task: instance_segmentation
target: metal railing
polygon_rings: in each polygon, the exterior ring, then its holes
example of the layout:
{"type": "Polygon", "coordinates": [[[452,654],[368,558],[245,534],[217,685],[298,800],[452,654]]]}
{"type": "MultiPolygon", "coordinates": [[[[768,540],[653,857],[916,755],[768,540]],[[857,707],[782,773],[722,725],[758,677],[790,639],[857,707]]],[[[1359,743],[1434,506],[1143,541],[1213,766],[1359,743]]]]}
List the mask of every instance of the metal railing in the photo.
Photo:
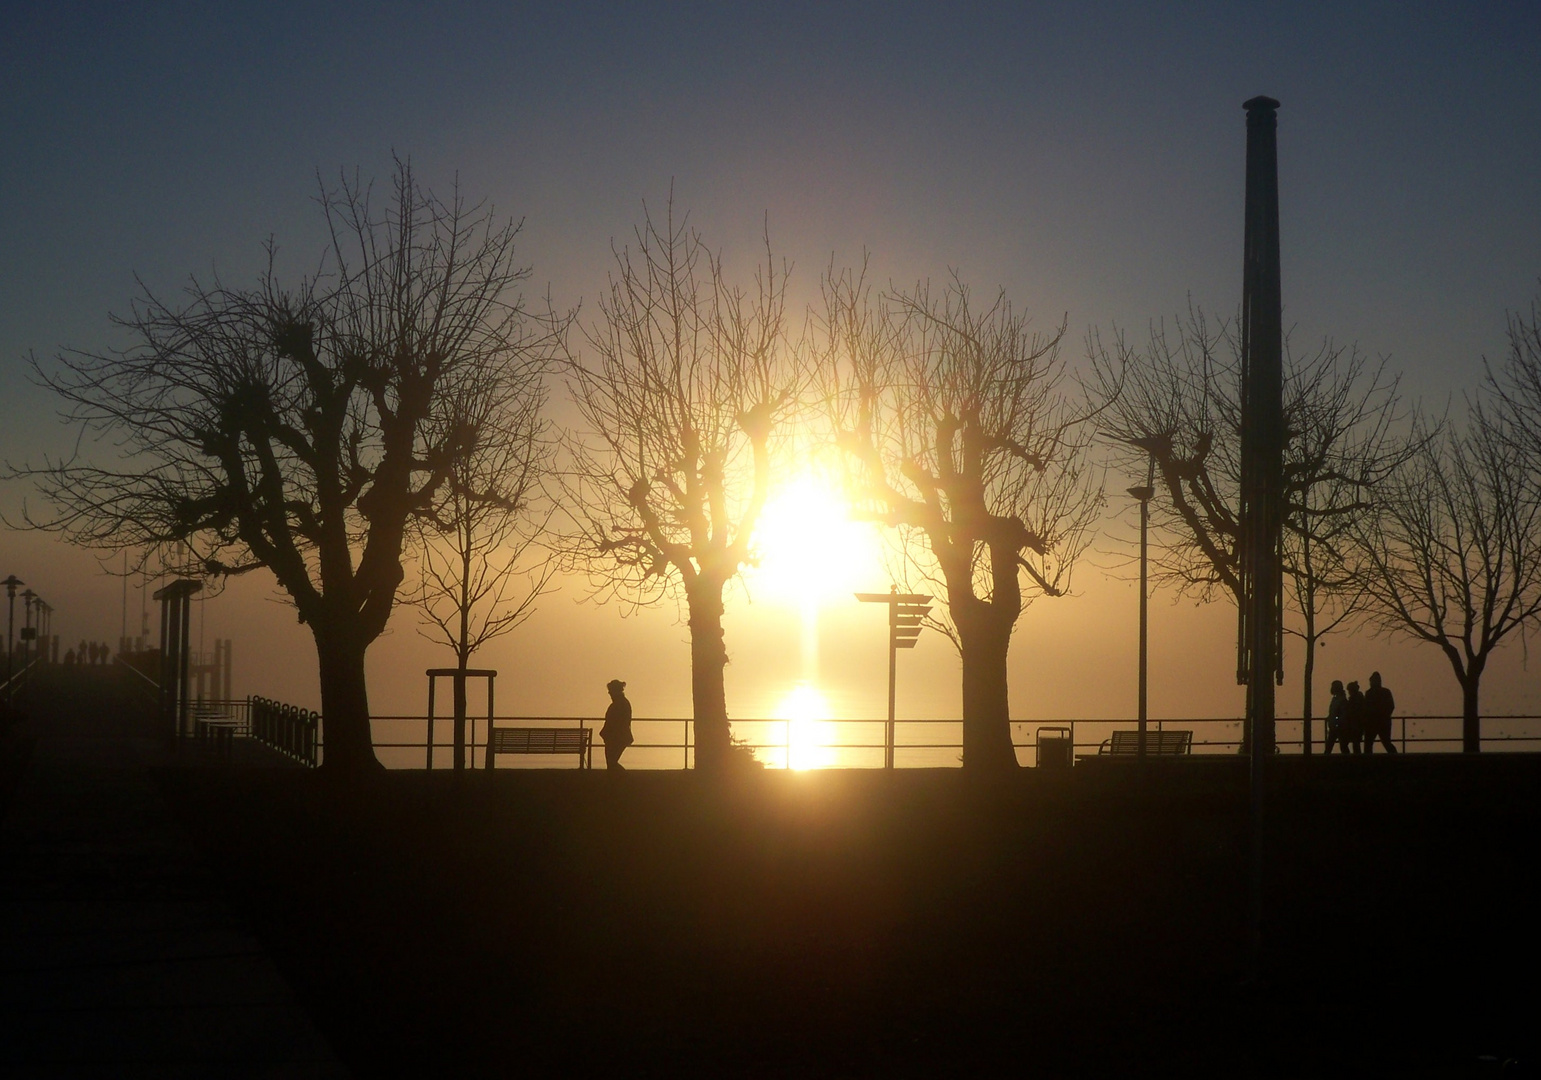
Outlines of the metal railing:
{"type": "MultiPolygon", "coordinates": [[[[735,741],[768,769],[883,768],[885,720],[836,720],[734,719],[735,741]]],[[[247,699],[192,703],[194,717],[230,727],[236,737],[251,737],[310,767],[317,767],[324,747],[324,724],[318,713],[255,696],[247,699]]],[[[1011,722],[1011,734],[1019,765],[1036,766],[1040,730],[1062,739],[1067,731],[1071,760],[1096,755],[1114,732],[1135,730],[1129,719],[1078,718],[1011,722]]],[[[695,765],[694,722],[687,718],[635,718],[632,726],[637,740],[625,754],[628,769],[689,769],[695,765]]],[[[962,764],[962,722],[955,719],[914,719],[895,722],[895,766],[903,768],[947,768],[962,764]]],[[[379,715],[371,717],[374,747],[382,762],[391,768],[422,769],[428,756],[427,716],[379,715]]],[[[1463,748],[1462,717],[1455,715],[1398,716],[1393,725],[1393,741],[1403,753],[1459,753],[1463,748]]],[[[1235,756],[1242,746],[1242,719],[1209,717],[1151,719],[1148,730],[1192,730],[1191,756],[1235,756]]],[[[1507,714],[1483,717],[1481,746],[1484,752],[1541,751],[1541,715],[1507,714]]],[[[496,725],[600,729],[600,717],[497,716],[496,725]]],[[[467,768],[485,768],[487,717],[467,717],[467,768]]],[[[1276,721],[1276,744],[1281,755],[1302,755],[1304,723],[1299,718],[1276,721]]],[[[516,756],[499,760],[500,768],[571,767],[566,757],[525,759],[516,756]]],[[[436,767],[445,768],[453,743],[444,723],[435,730],[436,767]]],[[[1322,753],[1325,723],[1313,720],[1315,754],[1322,753]]]]}
{"type": "Polygon", "coordinates": [[[17,666],[8,678],[0,678],[0,698],[14,691],[16,687],[25,685],[31,672],[44,663],[41,657],[33,655],[25,663],[17,666]]]}
{"type": "Polygon", "coordinates": [[[309,767],[318,767],[321,750],[321,719],[319,713],[257,696],[248,698],[245,726],[251,737],[309,767]]]}
{"type": "MultiPolygon", "coordinates": [[[[768,769],[881,768],[885,757],[885,720],[834,720],[734,719],[734,739],[768,769]]],[[[627,768],[686,769],[694,767],[694,721],[682,718],[635,718],[631,724],[637,741],[625,752],[627,768]]],[[[961,720],[897,720],[895,728],[895,766],[907,768],[957,767],[962,760],[961,720]]],[[[1096,755],[1115,730],[1134,730],[1132,719],[1073,719],[1011,722],[1012,740],[1020,765],[1035,766],[1040,729],[1068,729],[1072,758],[1096,755]]],[[[391,768],[424,768],[427,757],[427,717],[382,715],[371,717],[376,753],[391,768]]],[[[1455,753],[1462,749],[1462,717],[1450,715],[1404,716],[1394,721],[1393,740],[1400,751],[1414,753],[1455,753]]],[[[1149,721],[1149,730],[1192,730],[1192,756],[1234,755],[1241,749],[1243,721],[1238,718],[1167,718],[1149,721]]],[[[1483,752],[1541,750],[1541,716],[1503,715],[1483,717],[1483,752]]],[[[497,726],[599,728],[603,721],[597,717],[497,716],[497,726]]],[[[467,717],[467,768],[484,768],[487,717],[467,717]]],[[[1281,754],[1303,753],[1303,721],[1286,718],[1276,721],[1276,742],[1281,754]]],[[[570,767],[567,759],[510,759],[499,759],[499,767],[570,767]]],[[[451,744],[442,724],[434,733],[435,764],[448,761],[451,744]]],[[[1314,753],[1321,754],[1325,724],[1314,722],[1314,753]]]]}

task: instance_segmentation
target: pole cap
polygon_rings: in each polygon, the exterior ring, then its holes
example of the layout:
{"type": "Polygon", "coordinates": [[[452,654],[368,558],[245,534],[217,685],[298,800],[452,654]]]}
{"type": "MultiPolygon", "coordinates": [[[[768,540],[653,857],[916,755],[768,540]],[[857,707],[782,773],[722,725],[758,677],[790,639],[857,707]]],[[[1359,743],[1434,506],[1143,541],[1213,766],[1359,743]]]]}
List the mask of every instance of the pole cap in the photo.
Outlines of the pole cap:
{"type": "Polygon", "coordinates": [[[1243,102],[1243,108],[1250,112],[1261,110],[1277,110],[1280,106],[1280,102],[1267,96],[1258,96],[1243,102]]]}

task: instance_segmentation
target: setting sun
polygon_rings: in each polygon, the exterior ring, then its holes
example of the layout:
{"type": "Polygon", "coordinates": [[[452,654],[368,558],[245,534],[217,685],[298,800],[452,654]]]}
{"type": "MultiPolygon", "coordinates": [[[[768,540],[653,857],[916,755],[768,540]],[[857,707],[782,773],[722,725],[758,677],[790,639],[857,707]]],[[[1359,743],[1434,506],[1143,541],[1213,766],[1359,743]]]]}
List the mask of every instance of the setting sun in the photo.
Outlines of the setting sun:
{"type": "Polygon", "coordinates": [[[805,472],[775,492],[767,502],[756,530],[755,548],[759,561],[745,576],[755,594],[777,602],[804,607],[823,605],[856,589],[886,582],[876,527],[868,523],[852,521],[845,500],[835,485],[815,472],[805,472]]]}

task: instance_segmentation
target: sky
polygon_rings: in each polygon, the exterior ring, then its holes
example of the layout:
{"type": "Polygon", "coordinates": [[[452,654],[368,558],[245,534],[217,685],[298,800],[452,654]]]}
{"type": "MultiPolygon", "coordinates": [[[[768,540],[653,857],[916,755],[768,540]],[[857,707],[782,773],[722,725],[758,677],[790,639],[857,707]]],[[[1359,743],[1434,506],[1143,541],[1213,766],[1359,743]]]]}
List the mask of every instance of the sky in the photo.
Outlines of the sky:
{"type": "MultiPolygon", "coordinates": [[[[0,419],[0,456],[13,464],[71,452],[73,437],[26,374],[26,356],[118,344],[108,319],[144,289],[171,295],[194,273],[252,282],[272,236],[290,273],[309,269],[319,253],[316,181],[344,169],[384,179],[398,154],[435,188],[452,183],[525,222],[520,253],[533,270],[528,292],[592,313],[615,243],[669,196],[744,275],[762,231],[792,264],[796,304],[816,296],[820,270],[870,257],[879,280],[906,284],[956,271],[978,291],[1002,289],[1044,329],[1067,321],[1066,356],[1078,360],[1088,331],[1131,335],[1194,304],[1225,316],[1239,305],[1246,98],[1278,98],[1284,317],[1297,343],[1331,339],[1391,358],[1411,396],[1435,407],[1478,385],[1484,359],[1501,353],[1506,313],[1530,306],[1541,285],[1541,8],[1530,4],[777,4],[301,4],[11,5],[0,41],[0,419]]],[[[626,677],[639,715],[680,716],[689,712],[688,632],[673,607],[633,614],[586,602],[570,581],[518,632],[489,647],[478,662],[499,669],[499,712],[557,715],[601,712],[607,678],[626,677]]],[[[1029,719],[1133,714],[1137,589],[1092,559],[1077,572],[1074,596],[1032,605],[1019,624],[1011,668],[1013,715],[1029,719]]],[[[729,713],[767,716],[799,679],[813,677],[841,715],[881,715],[886,699],[883,618],[849,600],[824,607],[810,673],[801,614],[762,592],[729,600],[729,713]]],[[[1156,592],[1152,602],[1151,715],[1237,715],[1244,699],[1234,680],[1234,613],[1156,592]]],[[[234,639],[237,691],[317,703],[313,645],[268,581],[255,574],[198,606],[195,634],[234,639]]],[[[0,531],[0,573],[16,573],[53,604],[63,638],[117,640],[123,617],[121,583],[47,537],[0,531]]],[[[1459,711],[1457,687],[1437,653],[1359,636],[1329,643],[1319,664],[1318,715],[1325,709],[1325,679],[1383,671],[1408,711],[1459,711]]],[[[428,667],[444,664],[402,610],[370,654],[371,699],[376,712],[422,712],[428,667]]],[[[900,715],[957,716],[957,655],[934,633],[900,660],[900,715]]],[[[1488,709],[1541,712],[1519,643],[1486,676],[1488,709]]],[[[1298,646],[1288,646],[1281,713],[1298,710],[1298,646]]],[[[1127,539],[1133,515],[1115,497],[1107,531],[1127,539]]],[[[0,503],[13,518],[27,491],[9,484],[0,503]]],[[[870,575],[851,590],[887,587],[870,575]]]]}

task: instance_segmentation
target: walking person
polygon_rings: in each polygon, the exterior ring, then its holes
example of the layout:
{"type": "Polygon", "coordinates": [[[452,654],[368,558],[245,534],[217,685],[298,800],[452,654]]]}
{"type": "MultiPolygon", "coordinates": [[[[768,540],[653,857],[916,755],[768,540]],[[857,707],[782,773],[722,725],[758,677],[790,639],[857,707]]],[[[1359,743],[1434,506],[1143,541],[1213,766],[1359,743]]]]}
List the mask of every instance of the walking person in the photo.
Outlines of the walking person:
{"type": "Polygon", "coordinates": [[[1365,695],[1365,721],[1364,750],[1366,754],[1372,753],[1376,739],[1380,740],[1386,752],[1393,754],[1397,752],[1391,740],[1392,717],[1395,709],[1394,697],[1388,687],[1383,686],[1380,672],[1373,672],[1369,678],[1369,688],[1365,695]]]}
{"type": "Polygon", "coordinates": [[[1336,744],[1339,748],[1340,754],[1347,754],[1349,750],[1344,728],[1347,701],[1345,689],[1341,680],[1333,680],[1330,687],[1331,698],[1326,719],[1326,738],[1324,754],[1330,754],[1336,744]]]}
{"type": "Polygon", "coordinates": [[[607,709],[600,735],[603,742],[607,770],[626,771],[619,761],[623,753],[634,741],[631,730],[632,709],[631,704],[624,694],[625,682],[612,679],[606,686],[611,698],[611,703],[607,709]]]}
{"type": "Polygon", "coordinates": [[[1357,755],[1361,753],[1366,723],[1365,700],[1357,681],[1352,681],[1347,684],[1347,696],[1344,709],[1343,732],[1342,739],[1346,749],[1357,755]]]}

